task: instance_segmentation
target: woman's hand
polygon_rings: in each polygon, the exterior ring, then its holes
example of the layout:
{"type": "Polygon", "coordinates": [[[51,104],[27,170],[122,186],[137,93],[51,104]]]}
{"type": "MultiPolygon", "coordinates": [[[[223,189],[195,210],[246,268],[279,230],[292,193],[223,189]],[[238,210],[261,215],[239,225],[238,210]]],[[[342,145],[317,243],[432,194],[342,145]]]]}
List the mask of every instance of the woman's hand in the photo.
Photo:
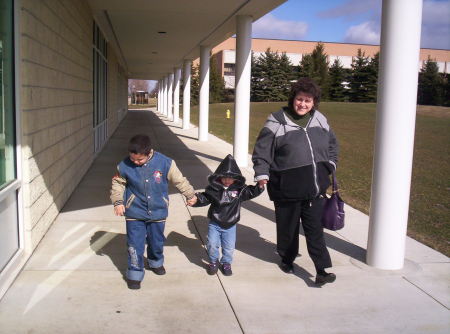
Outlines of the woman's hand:
{"type": "Polygon", "coordinates": [[[114,206],[114,212],[116,216],[124,216],[125,210],[125,206],[123,205],[118,205],[114,206]]]}
{"type": "Polygon", "coordinates": [[[268,181],[267,179],[264,179],[262,180],[257,181],[259,186],[259,187],[263,188],[266,183],[267,185],[268,181]]]}

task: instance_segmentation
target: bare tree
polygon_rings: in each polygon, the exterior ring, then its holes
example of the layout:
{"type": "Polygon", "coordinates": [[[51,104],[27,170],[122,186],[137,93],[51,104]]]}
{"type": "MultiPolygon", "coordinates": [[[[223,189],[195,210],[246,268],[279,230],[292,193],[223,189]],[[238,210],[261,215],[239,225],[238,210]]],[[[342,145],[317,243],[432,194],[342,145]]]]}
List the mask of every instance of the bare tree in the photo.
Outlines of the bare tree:
{"type": "Polygon", "coordinates": [[[129,79],[128,82],[128,91],[130,95],[133,93],[135,93],[137,91],[143,91],[148,92],[149,88],[149,81],[147,80],[129,79]]]}

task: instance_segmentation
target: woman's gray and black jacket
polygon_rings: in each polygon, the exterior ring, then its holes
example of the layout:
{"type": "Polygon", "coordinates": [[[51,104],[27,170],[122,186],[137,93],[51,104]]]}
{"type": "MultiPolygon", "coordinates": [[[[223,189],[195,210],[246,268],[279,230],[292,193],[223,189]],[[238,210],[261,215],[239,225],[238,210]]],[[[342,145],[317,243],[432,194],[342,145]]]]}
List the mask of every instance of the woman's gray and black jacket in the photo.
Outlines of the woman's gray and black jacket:
{"type": "Polygon", "coordinates": [[[229,228],[236,224],[240,219],[240,210],[242,202],[256,197],[264,191],[263,187],[248,185],[245,184],[245,180],[237,164],[232,156],[228,155],[221,163],[213,174],[208,177],[209,184],[206,188],[204,192],[196,194],[198,200],[194,206],[199,207],[211,204],[208,213],[208,218],[217,223],[223,228],[229,228]],[[229,177],[235,179],[234,183],[225,189],[219,179],[222,177],[229,177]]]}
{"type": "Polygon", "coordinates": [[[254,164],[255,176],[256,181],[268,179],[268,191],[270,199],[274,201],[299,200],[309,200],[325,193],[330,184],[329,176],[336,168],[338,153],[338,144],[335,136],[329,125],[325,116],[316,110],[311,110],[311,118],[307,125],[303,128],[291,121],[287,115],[287,107],[271,114],[268,118],[256,141],[252,158],[254,164]]]}

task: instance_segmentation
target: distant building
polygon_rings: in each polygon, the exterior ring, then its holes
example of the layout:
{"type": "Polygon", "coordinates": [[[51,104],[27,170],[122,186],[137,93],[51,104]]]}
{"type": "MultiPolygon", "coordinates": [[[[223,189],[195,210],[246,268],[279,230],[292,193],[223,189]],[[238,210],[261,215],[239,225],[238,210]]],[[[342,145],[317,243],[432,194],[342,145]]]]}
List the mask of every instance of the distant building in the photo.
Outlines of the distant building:
{"type": "MultiPolygon", "coordinates": [[[[300,41],[286,40],[264,39],[254,38],[252,41],[252,51],[256,57],[263,53],[269,48],[273,51],[280,53],[286,53],[292,64],[297,66],[302,59],[303,55],[311,53],[316,46],[318,42],[314,41],[300,41]]],[[[371,57],[379,51],[380,47],[376,45],[341,43],[335,43],[323,42],[325,51],[328,56],[328,60],[330,65],[338,58],[344,68],[351,68],[352,61],[360,48],[365,54],[365,56],[371,57]]],[[[234,89],[235,60],[236,38],[230,38],[212,49],[212,55],[216,57],[219,70],[224,79],[226,88],[230,89],[234,89]]],[[[422,68],[423,63],[429,58],[437,62],[440,73],[450,73],[450,50],[430,49],[421,49],[420,57],[420,61],[418,65],[418,71],[422,68]]]]}

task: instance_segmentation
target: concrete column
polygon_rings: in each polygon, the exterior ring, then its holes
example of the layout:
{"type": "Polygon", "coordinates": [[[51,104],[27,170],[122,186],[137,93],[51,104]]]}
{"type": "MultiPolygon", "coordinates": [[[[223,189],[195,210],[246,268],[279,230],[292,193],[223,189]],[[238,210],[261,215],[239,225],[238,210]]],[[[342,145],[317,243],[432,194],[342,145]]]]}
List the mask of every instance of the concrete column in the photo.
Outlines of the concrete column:
{"type": "Polygon", "coordinates": [[[157,111],[160,112],[161,112],[161,80],[158,80],[158,94],[157,107],[157,111]]]}
{"type": "Polygon", "coordinates": [[[174,106],[173,111],[174,109],[173,121],[177,123],[179,120],[179,104],[180,86],[181,68],[179,67],[174,69],[175,74],[174,85],[174,99],[173,97],[174,102],[174,106]]]}
{"type": "Polygon", "coordinates": [[[234,138],[233,155],[239,167],[246,167],[248,164],[249,123],[250,103],[251,62],[251,48],[252,16],[237,16],[236,51],[235,91],[235,111],[234,138]]]}
{"type": "Polygon", "coordinates": [[[191,81],[191,67],[192,63],[191,60],[184,60],[183,69],[183,125],[183,129],[189,129],[190,125],[190,103],[191,81]]]}
{"type": "Polygon", "coordinates": [[[173,85],[174,77],[173,73],[170,73],[168,76],[167,95],[167,117],[169,120],[173,120],[173,85]]]}
{"type": "Polygon", "coordinates": [[[209,74],[210,52],[211,48],[208,46],[200,46],[200,77],[199,108],[199,127],[198,140],[203,141],[208,141],[208,128],[209,106],[209,74]]]}
{"type": "Polygon", "coordinates": [[[167,77],[166,75],[163,79],[163,88],[162,105],[162,114],[165,116],[167,116],[167,77]]]}
{"type": "Polygon", "coordinates": [[[422,7],[422,0],[383,0],[382,7],[382,21],[379,77],[373,177],[372,184],[370,219],[367,253],[367,264],[382,269],[394,270],[401,269],[404,263],[405,243],[408,215],[413,152],[418,76],[417,65],[419,61],[422,7]]]}

